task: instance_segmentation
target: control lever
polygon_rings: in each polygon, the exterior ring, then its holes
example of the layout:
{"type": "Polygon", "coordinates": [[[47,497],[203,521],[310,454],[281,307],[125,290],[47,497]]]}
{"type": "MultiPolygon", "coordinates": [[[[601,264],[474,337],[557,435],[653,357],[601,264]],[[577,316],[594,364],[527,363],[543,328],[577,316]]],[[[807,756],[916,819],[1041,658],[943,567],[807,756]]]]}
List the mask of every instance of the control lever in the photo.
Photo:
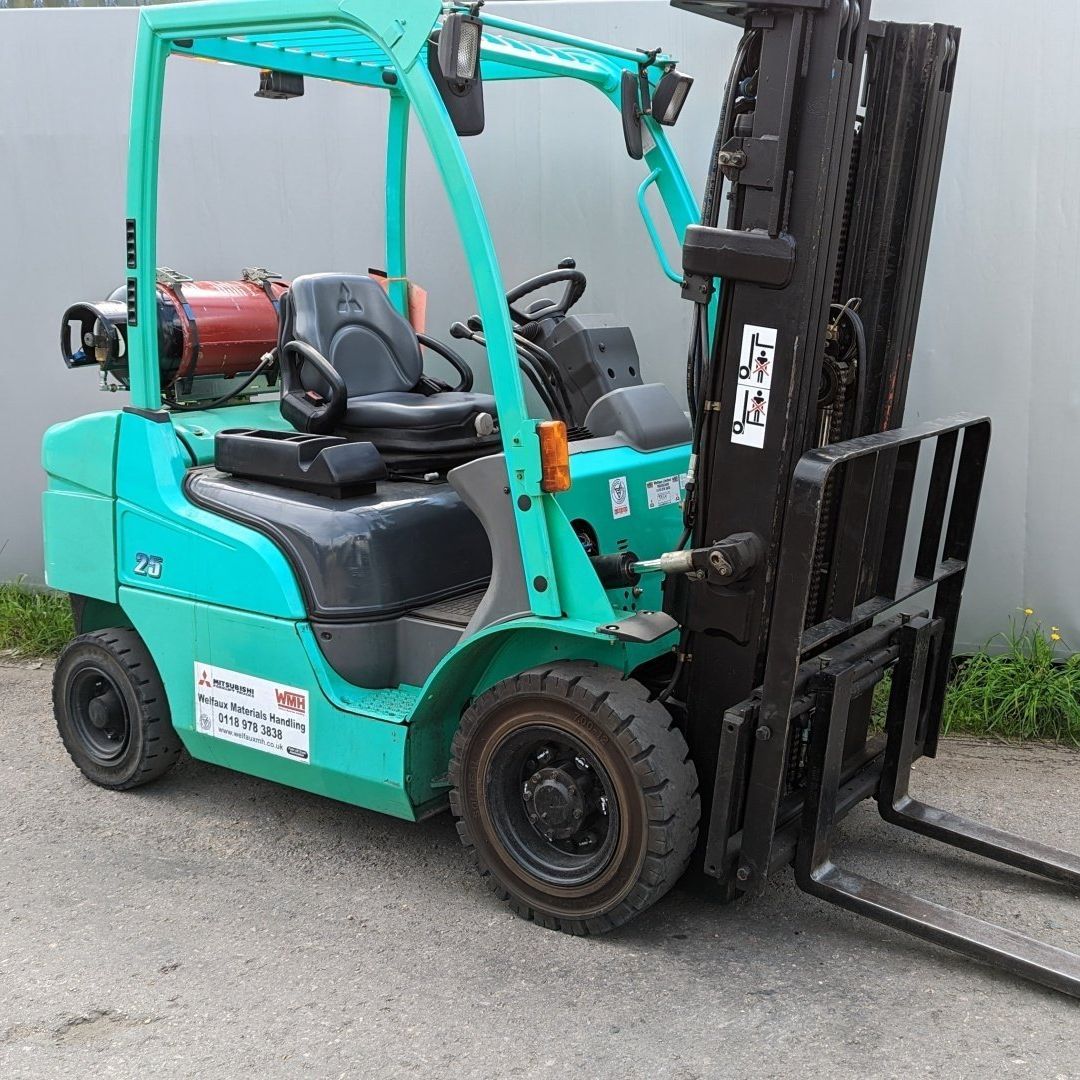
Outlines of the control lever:
{"type": "MultiPolygon", "coordinates": [[[[520,365],[553,417],[561,419],[570,427],[572,410],[564,381],[556,363],[549,353],[525,338],[514,327],[513,338],[520,365]]],[[[486,344],[483,334],[483,325],[479,316],[473,313],[465,323],[455,322],[450,328],[451,337],[472,340],[482,345],[486,344]]]]}

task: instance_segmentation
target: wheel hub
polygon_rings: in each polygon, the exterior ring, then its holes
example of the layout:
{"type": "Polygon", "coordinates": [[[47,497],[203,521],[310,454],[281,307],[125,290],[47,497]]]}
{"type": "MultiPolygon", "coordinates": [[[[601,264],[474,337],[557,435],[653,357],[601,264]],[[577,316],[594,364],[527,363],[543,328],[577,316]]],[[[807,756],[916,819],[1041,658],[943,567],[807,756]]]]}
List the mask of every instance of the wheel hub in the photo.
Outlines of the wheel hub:
{"type": "Polygon", "coordinates": [[[124,712],[122,703],[114,689],[107,687],[89,701],[87,708],[89,722],[97,729],[109,737],[111,732],[113,737],[117,737],[122,731],[124,723],[124,712]]]}
{"type": "Polygon", "coordinates": [[[488,764],[486,784],[493,826],[499,840],[515,863],[535,878],[550,885],[572,888],[599,877],[608,865],[620,835],[620,814],[613,787],[603,762],[573,733],[542,722],[521,727],[499,743],[488,764]]]}
{"type": "Polygon", "coordinates": [[[570,838],[580,829],[587,810],[584,788],[589,782],[580,769],[560,766],[543,768],[532,774],[525,782],[523,795],[531,820],[541,834],[550,840],[570,838]]]}
{"type": "Polygon", "coordinates": [[[131,734],[131,723],[123,698],[113,680],[104,670],[95,666],[87,666],[73,675],[68,692],[68,705],[75,731],[80,738],[84,750],[92,760],[101,765],[109,765],[124,754],[131,734]]]}

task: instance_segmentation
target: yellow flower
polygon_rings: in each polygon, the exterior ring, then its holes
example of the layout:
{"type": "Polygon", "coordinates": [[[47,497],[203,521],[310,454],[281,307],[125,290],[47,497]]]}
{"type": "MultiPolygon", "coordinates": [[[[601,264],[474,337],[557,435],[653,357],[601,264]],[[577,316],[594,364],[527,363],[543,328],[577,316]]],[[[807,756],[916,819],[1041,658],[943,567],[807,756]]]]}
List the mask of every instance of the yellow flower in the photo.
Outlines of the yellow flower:
{"type": "Polygon", "coordinates": [[[1030,607],[1023,609],[1025,615],[1031,617],[1034,613],[1034,609],[1030,607]]]}
{"type": "Polygon", "coordinates": [[[1050,634],[1051,641],[1056,642],[1060,642],[1062,639],[1061,633],[1054,632],[1050,634]]]}

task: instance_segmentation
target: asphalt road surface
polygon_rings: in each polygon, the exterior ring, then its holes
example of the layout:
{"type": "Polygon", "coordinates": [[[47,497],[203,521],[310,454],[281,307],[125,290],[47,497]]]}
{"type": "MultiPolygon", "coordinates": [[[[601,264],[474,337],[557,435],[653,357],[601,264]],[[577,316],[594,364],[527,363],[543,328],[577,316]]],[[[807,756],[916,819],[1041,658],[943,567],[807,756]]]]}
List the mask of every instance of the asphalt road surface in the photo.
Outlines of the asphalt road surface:
{"type": "MultiPolygon", "coordinates": [[[[448,815],[415,826],[188,760],[158,783],[131,793],[106,793],[85,781],[66,757],[52,726],[48,667],[0,666],[0,1078],[109,1077],[532,1077],[691,1078],[1080,1077],[1080,1004],[801,895],[786,874],[757,903],[721,908],[680,890],[632,925],[602,939],[574,940],[519,921],[500,907],[465,863],[448,815]]],[[[838,853],[845,865],[1070,948],[1080,949],[1080,896],[890,829],[865,805],[846,821],[838,853]]],[[[948,741],[940,761],[919,766],[919,792],[944,804],[1080,852],[1080,754],[948,741]]]]}

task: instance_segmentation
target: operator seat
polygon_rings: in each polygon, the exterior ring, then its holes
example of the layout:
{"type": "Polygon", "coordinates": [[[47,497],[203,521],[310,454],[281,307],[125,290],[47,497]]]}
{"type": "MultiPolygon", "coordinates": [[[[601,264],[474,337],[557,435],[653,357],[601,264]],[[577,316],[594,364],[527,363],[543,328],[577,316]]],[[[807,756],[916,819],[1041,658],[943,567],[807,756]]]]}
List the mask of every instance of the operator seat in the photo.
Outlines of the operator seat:
{"type": "Polygon", "coordinates": [[[331,434],[372,442],[389,462],[454,464],[497,451],[499,444],[494,396],[471,392],[472,374],[466,363],[444,344],[415,332],[411,325],[393,306],[381,284],[370,276],[324,273],[297,277],[281,299],[278,348],[282,377],[281,414],[300,432],[331,434]],[[457,389],[424,374],[421,343],[446,358],[462,376],[457,389]]]}

